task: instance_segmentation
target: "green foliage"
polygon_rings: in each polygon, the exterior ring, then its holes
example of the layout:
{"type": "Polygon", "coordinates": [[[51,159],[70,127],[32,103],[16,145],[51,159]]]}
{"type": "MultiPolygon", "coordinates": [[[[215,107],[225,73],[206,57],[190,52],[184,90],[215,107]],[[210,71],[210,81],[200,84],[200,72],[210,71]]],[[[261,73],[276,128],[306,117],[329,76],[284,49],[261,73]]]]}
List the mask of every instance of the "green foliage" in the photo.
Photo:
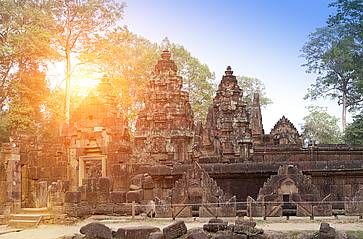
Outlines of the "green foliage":
{"type": "Polygon", "coordinates": [[[212,82],[214,75],[205,64],[200,63],[198,59],[192,56],[183,46],[171,43],[166,39],[161,46],[130,32],[126,27],[118,28],[105,36],[99,36],[93,43],[93,47],[86,53],[81,56],[81,60],[93,64],[93,68],[106,73],[108,77],[117,91],[118,100],[124,111],[129,117],[131,124],[135,121],[138,110],[142,107],[143,98],[148,80],[150,79],[153,68],[160,56],[161,50],[167,48],[171,51],[173,60],[177,63],[179,74],[183,76],[184,84],[184,88],[189,91],[192,107],[194,111],[196,120],[201,120],[206,117],[208,106],[211,103],[214,91],[212,82]]]}
{"type": "Polygon", "coordinates": [[[344,133],[344,139],[346,143],[351,144],[363,144],[363,113],[360,113],[354,117],[354,121],[350,124],[349,124],[344,133]]]}
{"type": "MultiPolygon", "coordinates": [[[[0,72],[0,107],[1,111],[0,124],[2,135],[7,136],[16,131],[34,132],[34,130],[39,129],[42,121],[41,108],[43,97],[48,91],[43,72],[45,63],[49,60],[56,59],[58,56],[51,43],[52,37],[56,32],[53,19],[50,13],[52,1],[42,1],[28,0],[22,1],[6,0],[0,2],[0,14],[1,18],[0,33],[0,72]]],[[[4,136],[1,140],[5,140],[4,136]]]]}
{"type": "Polygon", "coordinates": [[[57,55],[50,43],[52,35],[55,33],[53,28],[49,26],[54,25],[53,19],[49,14],[49,1],[37,1],[29,0],[23,1],[5,0],[0,2],[0,43],[0,108],[3,107],[7,100],[14,84],[19,78],[18,72],[22,66],[31,63],[40,63],[48,59],[54,59],[57,55]]]}
{"type": "Polygon", "coordinates": [[[341,135],[340,130],[338,124],[338,119],[335,117],[328,114],[325,108],[317,106],[309,106],[307,108],[309,112],[304,118],[304,123],[302,127],[304,140],[309,142],[313,142],[323,144],[332,144],[341,143],[341,135]]]}
{"type": "Polygon", "coordinates": [[[105,73],[114,87],[116,92],[117,98],[123,112],[129,116],[130,121],[135,120],[138,110],[142,107],[141,100],[144,96],[144,90],[151,74],[152,67],[158,59],[158,46],[147,40],[130,32],[126,27],[118,28],[105,36],[99,36],[94,41],[91,48],[86,52],[81,55],[81,61],[90,63],[94,69],[105,73]]]}
{"type": "Polygon", "coordinates": [[[159,48],[161,49],[168,49],[171,51],[173,59],[176,63],[178,68],[178,72],[183,78],[183,88],[189,92],[190,100],[194,116],[195,121],[202,121],[206,119],[208,107],[212,103],[215,87],[212,82],[215,78],[215,74],[211,72],[209,68],[206,64],[202,64],[198,59],[194,57],[181,45],[169,42],[169,41],[166,37],[159,48]]]}
{"type": "Polygon", "coordinates": [[[73,52],[78,52],[87,47],[91,40],[95,38],[98,35],[106,33],[109,30],[122,18],[124,10],[125,4],[116,2],[112,0],[61,0],[57,1],[54,1],[54,7],[52,13],[60,33],[55,37],[55,41],[62,52],[66,54],[73,52]]]}
{"type": "Polygon", "coordinates": [[[362,90],[363,80],[362,68],[363,50],[362,44],[363,28],[363,5],[362,1],[356,0],[337,0],[329,6],[337,8],[336,14],[329,17],[326,26],[319,28],[313,33],[309,35],[309,39],[302,49],[303,56],[306,60],[305,66],[308,73],[315,73],[318,75],[314,84],[312,84],[306,97],[314,100],[320,97],[329,97],[336,100],[343,110],[342,117],[343,129],[345,126],[347,109],[354,110],[359,109],[363,100],[362,90]]]}
{"type": "Polygon", "coordinates": [[[266,106],[273,103],[271,99],[267,97],[265,91],[265,87],[261,80],[255,78],[244,76],[237,76],[238,83],[242,90],[244,99],[247,104],[250,105],[252,104],[253,96],[254,93],[259,93],[261,106],[266,106]]]}

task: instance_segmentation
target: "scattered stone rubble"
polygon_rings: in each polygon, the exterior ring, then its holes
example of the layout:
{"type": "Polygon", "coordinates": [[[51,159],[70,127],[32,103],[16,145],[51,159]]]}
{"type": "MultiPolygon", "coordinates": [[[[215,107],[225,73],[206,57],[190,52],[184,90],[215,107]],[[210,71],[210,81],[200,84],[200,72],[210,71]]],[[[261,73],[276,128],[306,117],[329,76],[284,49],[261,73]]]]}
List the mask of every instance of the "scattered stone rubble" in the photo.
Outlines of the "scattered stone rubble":
{"type": "Polygon", "coordinates": [[[321,223],[319,231],[315,232],[309,232],[305,231],[301,232],[278,232],[270,231],[266,232],[262,229],[256,228],[256,222],[249,219],[238,218],[233,225],[221,219],[213,218],[201,228],[195,228],[188,230],[184,222],[185,221],[177,221],[167,226],[161,230],[157,227],[151,226],[123,227],[117,229],[117,231],[113,231],[108,227],[98,222],[93,222],[83,226],[80,230],[80,234],[76,234],[72,236],[58,238],[61,239],[289,239],[293,238],[304,239],[357,239],[356,237],[348,235],[342,232],[337,231],[327,223],[321,223]]]}

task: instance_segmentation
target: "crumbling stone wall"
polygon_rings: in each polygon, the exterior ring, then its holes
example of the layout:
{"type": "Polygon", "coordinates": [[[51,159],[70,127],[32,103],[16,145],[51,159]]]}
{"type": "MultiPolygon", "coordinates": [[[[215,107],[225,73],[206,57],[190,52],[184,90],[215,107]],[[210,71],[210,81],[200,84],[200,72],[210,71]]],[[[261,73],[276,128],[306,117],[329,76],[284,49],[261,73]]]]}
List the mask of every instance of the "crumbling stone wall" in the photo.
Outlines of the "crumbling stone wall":
{"type": "MultiPolygon", "coordinates": [[[[99,178],[92,178],[84,180],[82,185],[79,191],[69,191],[65,193],[64,204],[64,211],[68,216],[81,217],[97,214],[112,215],[112,214],[123,215],[131,215],[132,211],[132,207],[131,203],[127,203],[126,191],[112,191],[112,184],[110,178],[101,177],[99,178]]],[[[135,213],[138,214],[140,213],[141,207],[135,207],[135,213]]]]}

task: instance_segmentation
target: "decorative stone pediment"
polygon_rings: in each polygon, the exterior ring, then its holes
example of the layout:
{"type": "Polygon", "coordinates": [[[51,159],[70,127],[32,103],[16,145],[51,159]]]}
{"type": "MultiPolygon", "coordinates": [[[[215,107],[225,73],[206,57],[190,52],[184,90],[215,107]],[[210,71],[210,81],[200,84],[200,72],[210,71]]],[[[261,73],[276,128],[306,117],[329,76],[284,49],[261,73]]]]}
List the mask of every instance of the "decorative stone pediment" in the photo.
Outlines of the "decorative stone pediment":
{"type": "Polygon", "coordinates": [[[273,144],[277,145],[288,144],[298,144],[302,145],[302,140],[301,136],[297,130],[293,123],[284,116],[275,124],[275,125],[273,129],[271,130],[270,135],[272,136],[273,144]]]}
{"type": "Polygon", "coordinates": [[[267,195],[270,198],[277,197],[284,194],[295,195],[295,200],[299,200],[316,201],[320,199],[320,194],[317,188],[312,183],[311,179],[307,176],[302,173],[296,166],[290,165],[284,165],[279,168],[277,175],[271,176],[260,190],[258,196],[257,200],[264,200],[267,195]]]}

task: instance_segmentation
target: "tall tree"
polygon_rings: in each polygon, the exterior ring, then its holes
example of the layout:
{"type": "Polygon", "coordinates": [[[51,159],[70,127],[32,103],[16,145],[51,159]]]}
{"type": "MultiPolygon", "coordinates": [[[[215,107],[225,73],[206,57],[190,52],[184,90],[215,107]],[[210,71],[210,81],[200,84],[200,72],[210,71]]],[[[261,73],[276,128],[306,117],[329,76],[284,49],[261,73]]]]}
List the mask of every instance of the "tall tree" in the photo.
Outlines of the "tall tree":
{"type": "Polygon", "coordinates": [[[66,74],[66,94],[65,115],[66,123],[69,124],[70,114],[71,95],[70,90],[70,85],[72,65],[72,56],[78,54],[87,47],[90,40],[98,35],[103,35],[120,20],[123,15],[125,4],[117,2],[113,0],[61,0],[56,2],[56,6],[53,13],[57,23],[61,32],[58,36],[57,41],[66,63],[65,76],[66,74]]]}
{"type": "Polygon", "coordinates": [[[36,64],[40,67],[47,60],[56,58],[57,55],[50,43],[52,35],[56,34],[56,29],[52,27],[54,22],[49,13],[51,8],[50,1],[23,0],[25,1],[5,0],[0,2],[0,80],[0,110],[9,99],[9,94],[15,82],[19,80],[21,76],[26,76],[18,72],[25,71],[29,64],[36,64]]]}
{"type": "Polygon", "coordinates": [[[326,26],[319,28],[309,36],[309,40],[304,46],[302,51],[306,61],[304,65],[309,73],[315,73],[318,75],[315,83],[311,85],[306,98],[316,99],[327,96],[338,100],[338,104],[342,106],[342,128],[345,130],[347,110],[354,110],[363,101],[363,97],[359,90],[359,82],[362,81],[362,34],[363,10],[362,12],[363,3],[358,0],[337,0],[329,6],[337,8],[336,14],[329,17],[326,26]]]}
{"type": "Polygon", "coordinates": [[[10,131],[15,129],[18,131],[22,130],[27,132],[35,130],[41,121],[42,116],[41,112],[41,108],[44,98],[48,91],[45,80],[44,71],[44,67],[46,62],[57,57],[57,54],[51,44],[51,40],[56,31],[50,12],[52,5],[52,1],[46,1],[26,0],[22,1],[8,0],[0,1],[0,39],[1,43],[0,48],[0,105],[2,125],[2,131],[9,136],[10,131]]]}
{"type": "Polygon", "coordinates": [[[307,107],[309,113],[304,118],[304,123],[302,127],[304,139],[310,143],[331,144],[341,143],[341,135],[340,130],[338,124],[338,118],[332,116],[327,113],[326,108],[314,106],[307,107]]]}
{"type": "Polygon", "coordinates": [[[265,89],[265,87],[263,83],[260,79],[251,77],[243,76],[237,76],[237,81],[243,92],[243,96],[245,101],[248,105],[251,105],[252,103],[254,93],[259,93],[261,106],[265,106],[269,104],[272,104],[272,100],[266,96],[265,89]]]}

